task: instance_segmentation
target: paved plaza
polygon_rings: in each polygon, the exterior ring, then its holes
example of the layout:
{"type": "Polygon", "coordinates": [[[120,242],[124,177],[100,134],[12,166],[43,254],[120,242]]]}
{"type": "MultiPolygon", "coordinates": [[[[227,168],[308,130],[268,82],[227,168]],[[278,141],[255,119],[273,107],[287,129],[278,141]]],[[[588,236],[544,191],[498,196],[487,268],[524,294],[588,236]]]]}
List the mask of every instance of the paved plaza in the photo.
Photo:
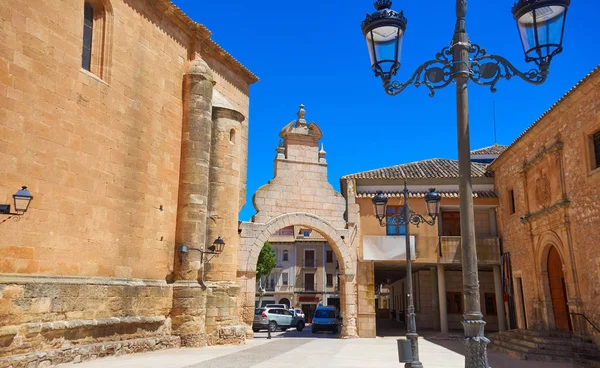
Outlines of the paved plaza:
{"type": "MultiPolygon", "coordinates": [[[[340,339],[328,333],[312,334],[308,328],[301,332],[292,331],[274,333],[269,341],[266,337],[266,332],[258,332],[255,338],[240,346],[219,346],[200,348],[189,348],[175,349],[156,352],[104,358],[84,363],[59,365],[59,367],[96,368],[226,368],[279,368],[292,366],[296,368],[326,367],[331,368],[352,367],[361,368],[366,367],[393,368],[404,367],[398,362],[395,336],[380,337],[373,339],[340,339]]],[[[462,343],[457,335],[443,336],[432,334],[427,334],[419,339],[420,357],[425,368],[464,368],[464,357],[462,353],[462,343]]],[[[567,368],[573,365],[519,360],[497,352],[489,351],[490,368],[567,368]]]]}

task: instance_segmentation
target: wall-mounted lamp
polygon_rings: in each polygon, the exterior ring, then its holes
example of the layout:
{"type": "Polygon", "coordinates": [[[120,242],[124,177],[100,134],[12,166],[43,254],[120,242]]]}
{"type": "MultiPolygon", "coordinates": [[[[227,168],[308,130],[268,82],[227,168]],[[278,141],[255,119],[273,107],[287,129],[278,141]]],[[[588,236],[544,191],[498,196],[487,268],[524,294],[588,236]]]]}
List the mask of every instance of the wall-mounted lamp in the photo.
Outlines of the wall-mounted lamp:
{"type": "Polygon", "coordinates": [[[21,216],[27,211],[31,201],[33,197],[29,191],[28,191],[26,186],[22,186],[22,189],[18,190],[13,196],[15,213],[11,212],[11,204],[0,204],[0,214],[15,216],[21,216]]]}
{"type": "MultiPolygon", "coordinates": [[[[221,254],[223,251],[225,244],[224,240],[219,236],[207,250],[200,248],[191,248],[184,244],[180,244],[178,249],[179,253],[180,262],[183,262],[184,257],[186,256],[188,252],[193,250],[195,251],[199,251],[201,255],[201,263],[204,263],[204,254],[213,256],[221,254]]],[[[208,262],[213,258],[211,257],[206,259],[206,262],[208,262]]]]}

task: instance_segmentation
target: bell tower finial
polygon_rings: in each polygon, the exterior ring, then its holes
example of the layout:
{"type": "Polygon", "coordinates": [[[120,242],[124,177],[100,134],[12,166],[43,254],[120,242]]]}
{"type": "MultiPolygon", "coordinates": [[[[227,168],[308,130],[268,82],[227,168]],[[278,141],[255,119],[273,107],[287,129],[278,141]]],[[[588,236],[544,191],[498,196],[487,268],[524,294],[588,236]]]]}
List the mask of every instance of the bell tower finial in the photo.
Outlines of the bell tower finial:
{"type": "Polygon", "coordinates": [[[296,126],[296,127],[305,126],[306,126],[306,121],[304,118],[306,114],[306,112],[303,104],[300,104],[299,109],[299,110],[297,113],[298,120],[296,126]]]}

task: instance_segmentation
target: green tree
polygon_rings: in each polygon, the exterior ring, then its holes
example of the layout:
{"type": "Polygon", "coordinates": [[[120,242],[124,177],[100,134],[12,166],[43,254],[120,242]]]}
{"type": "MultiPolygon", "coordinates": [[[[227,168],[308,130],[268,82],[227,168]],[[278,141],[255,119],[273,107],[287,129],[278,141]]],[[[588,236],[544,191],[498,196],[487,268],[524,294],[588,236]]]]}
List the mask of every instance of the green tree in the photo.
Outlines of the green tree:
{"type": "Polygon", "coordinates": [[[276,265],[276,259],[275,252],[270,243],[267,240],[262,248],[258,258],[257,265],[257,276],[259,280],[259,296],[258,307],[262,306],[262,300],[265,293],[265,289],[266,279],[269,276],[276,265]]]}

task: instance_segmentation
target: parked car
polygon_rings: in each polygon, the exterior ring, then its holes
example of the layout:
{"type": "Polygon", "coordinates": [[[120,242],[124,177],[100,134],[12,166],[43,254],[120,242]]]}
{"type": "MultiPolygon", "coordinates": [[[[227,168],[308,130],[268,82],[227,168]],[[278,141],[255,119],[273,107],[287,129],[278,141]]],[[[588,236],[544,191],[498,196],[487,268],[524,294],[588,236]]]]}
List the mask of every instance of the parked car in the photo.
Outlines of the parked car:
{"type": "Polygon", "coordinates": [[[294,309],[292,308],[288,310],[293,313],[294,313],[296,317],[301,317],[299,318],[305,319],[305,315],[303,311],[300,309],[294,309]]]}
{"type": "Polygon", "coordinates": [[[312,320],[312,325],[311,329],[313,334],[320,331],[330,331],[334,333],[334,334],[340,332],[341,320],[338,315],[335,307],[329,306],[319,306],[316,310],[314,316],[312,320]]]}
{"type": "Polygon", "coordinates": [[[288,306],[285,304],[267,304],[266,303],[265,308],[277,308],[288,309],[288,306]]]}
{"type": "Polygon", "coordinates": [[[283,308],[269,308],[265,307],[255,309],[255,312],[252,329],[255,332],[268,328],[271,332],[275,332],[278,328],[284,331],[290,328],[295,327],[297,331],[301,331],[304,329],[305,325],[304,319],[296,316],[293,312],[283,308]]]}

